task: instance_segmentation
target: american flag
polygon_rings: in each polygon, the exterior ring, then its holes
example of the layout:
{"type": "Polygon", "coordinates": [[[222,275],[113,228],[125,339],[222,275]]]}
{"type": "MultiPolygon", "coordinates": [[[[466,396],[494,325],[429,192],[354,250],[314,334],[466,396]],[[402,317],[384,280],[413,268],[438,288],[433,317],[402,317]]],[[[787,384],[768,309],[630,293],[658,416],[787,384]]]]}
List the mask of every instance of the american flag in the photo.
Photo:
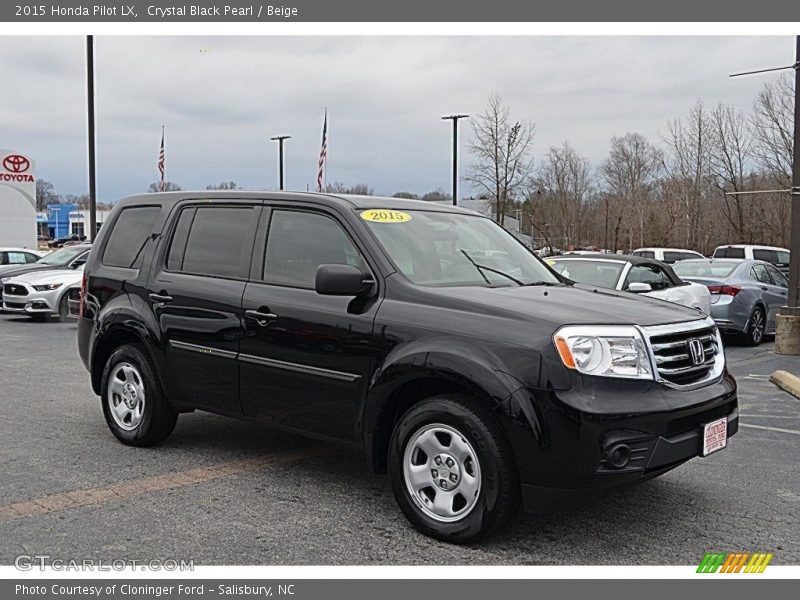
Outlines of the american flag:
{"type": "Polygon", "coordinates": [[[325,113],[322,136],[322,140],[318,166],[317,183],[317,191],[322,193],[325,173],[327,154],[327,110],[326,108],[325,113]]]}
{"type": "Polygon", "coordinates": [[[160,173],[160,180],[159,189],[161,192],[165,191],[165,157],[164,134],[164,128],[162,125],[162,136],[158,158],[157,166],[160,173]]]}

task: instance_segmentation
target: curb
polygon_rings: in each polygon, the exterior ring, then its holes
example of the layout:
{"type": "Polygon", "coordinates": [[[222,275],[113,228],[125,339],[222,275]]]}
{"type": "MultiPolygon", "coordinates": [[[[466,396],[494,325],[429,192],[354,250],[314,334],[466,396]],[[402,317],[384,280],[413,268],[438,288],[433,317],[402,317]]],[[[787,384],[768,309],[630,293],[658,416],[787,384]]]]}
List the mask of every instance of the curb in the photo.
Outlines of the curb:
{"type": "Polygon", "coordinates": [[[800,378],[784,370],[776,370],[770,377],[771,382],[788,393],[800,399],[800,378]]]}

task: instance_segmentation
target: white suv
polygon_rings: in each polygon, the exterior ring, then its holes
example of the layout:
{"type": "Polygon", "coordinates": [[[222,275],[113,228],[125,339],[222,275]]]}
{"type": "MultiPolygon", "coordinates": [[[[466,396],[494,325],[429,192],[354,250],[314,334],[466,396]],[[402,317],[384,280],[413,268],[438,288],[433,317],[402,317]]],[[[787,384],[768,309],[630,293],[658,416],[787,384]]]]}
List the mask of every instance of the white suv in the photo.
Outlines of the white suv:
{"type": "Polygon", "coordinates": [[[787,248],[758,245],[753,245],[736,244],[716,247],[712,258],[727,258],[761,260],[772,264],[787,275],[789,270],[790,252],[787,248]]]}
{"type": "Polygon", "coordinates": [[[701,254],[693,250],[672,248],[649,247],[647,248],[640,248],[633,251],[630,255],[646,258],[654,259],[667,264],[672,264],[681,260],[706,258],[701,254]]]}

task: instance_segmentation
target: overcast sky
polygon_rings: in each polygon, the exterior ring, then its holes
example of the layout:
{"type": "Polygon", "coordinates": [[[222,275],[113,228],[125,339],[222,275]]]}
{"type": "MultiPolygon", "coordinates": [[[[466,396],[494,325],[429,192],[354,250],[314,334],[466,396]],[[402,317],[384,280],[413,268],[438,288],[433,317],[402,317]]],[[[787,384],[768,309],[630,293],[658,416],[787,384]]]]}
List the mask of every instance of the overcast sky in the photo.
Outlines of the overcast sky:
{"type": "MultiPolygon", "coordinates": [[[[515,117],[536,123],[534,153],[538,161],[549,148],[566,140],[596,164],[604,158],[611,136],[637,131],[656,141],[668,119],[685,114],[698,98],[710,105],[725,101],[747,110],[759,88],[775,75],[728,79],[731,72],[793,63],[792,37],[246,37],[96,37],[98,200],[109,202],[144,189],[157,178],[156,162],[162,124],[166,125],[167,177],[187,190],[230,179],[249,189],[277,187],[277,150],[268,137],[281,134],[293,135],[286,145],[286,188],[303,190],[314,185],[324,107],[329,109],[329,182],[368,183],[378,193],[390,194],[400,190],[422,193],[440,187],[450,190],[451,130],[439,117],[455,111],[475,114],[483,109],[491,92],[500,92],[515,117]]],[[[0,88],[0,147],[24,151],[37,159],[39,176],[53,182],[58,192],[80,194],[87,192],[84,37],[0,37],[3,72],[0,88]]],[[[465,147],[471,132],[467,121],[461,129],[465,147]]]]}

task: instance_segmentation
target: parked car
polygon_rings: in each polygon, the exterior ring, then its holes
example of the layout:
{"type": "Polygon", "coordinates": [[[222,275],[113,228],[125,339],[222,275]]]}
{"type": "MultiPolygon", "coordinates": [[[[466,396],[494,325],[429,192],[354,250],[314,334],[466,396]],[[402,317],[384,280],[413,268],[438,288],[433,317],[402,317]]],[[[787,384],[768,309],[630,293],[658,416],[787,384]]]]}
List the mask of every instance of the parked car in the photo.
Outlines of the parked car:
{"type": "Polygon", "coordinates": [[[40,271],[56,269],[74,269],[84,264],[88,257],[92,245],[84,244],[60,249],[45,255],[44,257],[33,263],[0,266],[0,303],[2,303],[2,288],[4,284],[8,279],[36,271],[40,271]]]}
{"type": "Polygon", "coordinates": [[[787,304],[789,283],[785,276],[773,265],[764,261],[719,259],[705,259],[680,262],[673,268],[681,278],[706,285],[711,293],[711,314],[721,331],[739,335],[747,344],[755,346],[762,342],[765,334],[774,334],[778,309],[787,304]]]}
{"type": "Polygon", "coordinates": [[[85,235],[72,234],[70,235],[48,241],[48,247],[53,248],[60,248],[64,246],[64,245],[85,242],[87,238],[85,235]]]}
{"type": "Polygon", "coordinates": [[[559,276],[512,235],[487,217],[458,207],[401,199],[280,192],[205,191],[140,195],[119,201],[99,234],[84,271],[78,323],[78,347],[110,431],[124,444],[147,447],[169,437],[181,412],[198,409],[235,417],[257,419],[276,426],[361,447],[373,471],[388,472],[395,497],[405,515],[422,532],[443,540],[466,543],[498,530],[511,519],[520,503],[526,510],[547,510],[604,490],[657,476],[694,457],[723,449],[738,427],[736,382],[726,369],[721,340],[712,319],[671,302],[575,284],[559,276]]]}
{"type": "Polygon", "coordinates": [[[26,274],[6,279],[3,285],[2,307],[4,312],[24,314],[38,320],[46,319],[51,316],[56,316],[65,321],[69,316],[69,300],[79,296],[84,267],[82,265],[74,269],[60,269],[30,272],[26,274]]]}
{"type": "Polygon", "coordinates": [[[674,248],[652,247],[646,248],[639,248],[631,252],[631,256],[638,256],[644,258],[654,259],[666,264],[673,264],[676,262],[684,260],[705,258],[701,253],[691,250],[674,248]]]}
{"type": "Polygon", "coordinates": [[[21,265],[33,263],[41,259],[46,253],[26,248],[12,247],[0,247],[0,266],[9,265],[21,265]]]}
{"type": "Polygon", "coordinates": [[[713,254],[713,258],[743,259],[752,260],[759,260],[767,262],[773,265],[786,275],[789,273],[790,251],[784,248],[758,245],[750,245],[738,244],[736,245],[730,245],[720,246],[716,248],[713,254]]]}
{"type": "Polygon", "coordinates": [[[568,255],[546,259],[554,270],[566,278],[576,282],[604,288],[636,293],[672,302],[700,310],[708,316],[711,311],[711,299],[709,291],[705,285],[684,281],[675,274],[671,267],[653,259],[629,256],[593,254],[595,255],[572,256],[568,255]]]}

